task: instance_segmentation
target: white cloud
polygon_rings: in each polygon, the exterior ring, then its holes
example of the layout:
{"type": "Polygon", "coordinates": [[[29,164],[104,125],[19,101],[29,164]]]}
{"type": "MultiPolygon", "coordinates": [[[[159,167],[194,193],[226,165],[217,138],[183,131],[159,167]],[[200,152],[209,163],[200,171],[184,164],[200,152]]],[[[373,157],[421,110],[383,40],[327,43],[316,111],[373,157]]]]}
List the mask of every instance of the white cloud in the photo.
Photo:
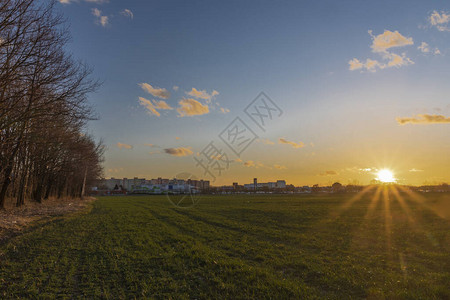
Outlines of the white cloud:
{"type": "Polygon", "coordinates": [[[164,88],[154,87],[151,85],[147,83],[140,83],[139,85],[143,90],[152,95],[159,98],[166,99],[170,98],[170,92],[169,92],[164,88]]]}
{"type": "Polygon", "coordinates": [[[120,12],[120,14],[131,19],[135,18],[134,17],[134,15],[132,11],[128,9],[124,9],[124,10],[120,12]]]}
{"type": "Polygon", "coordinates": [[[178,91],[179,87],[175,85],[174,84],[173,89],[174,91],[178,91]]]}
{"type": "Polygon", "coordinates": [[[368,31],[372,38],[372,52],[379,54],[384,62],[368,58],[363,62],[356,58],[351,59],[348,63],[349,65],[349,70],[353,71],[355,70],[364,69],[371,72],[374,72],[378,69],[384,69],[388,67],[399,67],[414,64],[414,62],[403,53],[400,55],[390,52],[387,50],[396,47],[401,47],[414,44],[413,39],[404,36],[397,31],[391,32],[393,31],[386,30],[381,34],[374,36],[371,30],[368,31]]]}
{"type": "Polygon", "coordinates": [[[277,164],[272,165],[274,166],[274,168],[282,170],[283,169],[287,169],[286,166],[277,164]]]}
{"type": "Polygon", "coordinates": [[[349,70],[365,69],[371,72],[375,72],[377,68],[382,69],[386,68],[385,64],[378,62],[380,61],[370,59],[366,59],[365,63],[360,62],[358,59],[354,58],[353,60],[349,61],[350,68],[349,66],[349,70]]]}
{"type": "Polygon", "coordinates": [[[266,167],[263,163],[259,162],[255,162],[255,161],[250,160],[245,162],[241,161],[239,162],[241,162],[243,166],[247,167],[251,168],[249,167],[260,168],[266,168],[271,169],[270,167],[266,167]]]}
{"type": "Polygon", "coordinates": [[[435,27],[440,31],[450,31],[450,27],[449,29],[448,24],[450,21],[450,14],[443,11],[440,13],[435,10],[431,14],[428,19],[431,25],[435,27]]]}
{"type": "Polygon", "coordinates": [[[231,111],[229,109],[221,107],[220,110],[223,114],[229,113],[231,111]]]}
{"type": "Polygon", "coordinates": [[[328,170],[323,173],[319,174],[321,176],[332,176],[339,175],[338,172],[337,172],[333,170],[328,170]]]}
{"type": "Polygon", "coordinates": [[[368,59],[366,59],[365,68],[370,71],[375,71],[377,67],[381,69],[383,69],[385,66],[376,60],[368,59]]]}
{"type": "Polygon", "coordinates": [[[437,115],[422,114],[412,117],[405,117],[401,118],[401,117],[396,118],[397,122],[401,125],[410,124],[450,124],[450,117],[448,117],[441,115],[437,115]]]}
{"type": "Polygon", "coordinates": [[[122,169],[124,168],[109,168],[111,169],[107,169],[107,172],[111,174],[112,173],[118,173],[124,170],[122,169]]]}
{"type": "Polygon", "coordinates": [[[258,139],[257,141],[267,145],[274,145],[275,143],[268,139],[258,139]]]}
{"type": "Polygon", "coordinates": [[[305,146],[306,145],[302,142],[298,142],[298,143],[291,141],[288,140],[284,138],[279,138],[279,144],[286,144],[290,145],[294,148],[301,148],[305,146]]]}
{"type": "Polygon", "coordinates": [[[410,58],[406,57],[406,54],[404,53],[403,52],[401,56],[393,53],[390,53],[386,56],[391,59],[390,60],[387,65],[389,67],[399,67],[414,64],[414,63],[410,58]]]}
{"type": "Polygon", "coordinates": [[[430,51],[429,45],[426,42],[422,42],[420,46],[418,48],[421,52],[425,53],[429,53],[430,51]]]}
{"type": "Polygon", "coordinates": [[[101,11],[99,9],[95,8],[92,9],[92,14],[97,17],[100,17],[101,15],[101,11]]]}
{"type": "Polygon", "coordinates": [[[127,144],[119,142],[116,144],[119,149],[131,149],[134,147],[131,145],[127,144]]]}
{"type": "Polygon", "coordinates": [[[96,8],[94,8],[91,10],[92,14],[97,18],[96,23],[102,26],[102,27],[106,27],[109,23],[109,17],[101,14],[103,13],[98,9],[96,8]]]}
{"type": "Polygon", "coordinates": [[[373,40],[371,47],[374,52],[385,52],[389,49],[395,47],[401,47],[409,45],[413,45],[414,43],[412,38],[408,38],[404,36],[397,31],[393,32],[389,30],[385,30],[383,33],[376,36],[372,34],[372,30],[369,30],[369,34],[370,34],[373,40]]]}
{"type": "Polygon", "coordinates": [[[209,113],[209,109],[208,105],[205,104],[205,105],[194,99],[183,99],[179,101],[179,108],[177,108],[177,112],[178,112],[180,117],[189,116],[202,115],[207,114],[209,113]]]}
{"type": "Polygon", "coordinates": [[[191,147],[180,147],[178,148],[168,148],[164,149],[164,152],[170,155],[175,156],[181,157],[184,156],[188,156],[193,154],[193,152],[191,149],[191,147]]]}
{"type": "Polygon", "coordinates": [[[364,69],[371,72],[375,72],[377,68],[382,69],[386,68],[385,64],[378,62],[380,61],[369,59],[369,58],[364,62],[359,61],[357,58],[354,58],[348,62],[349,66],[349,70],[354,71],[352,70],[364,69]]]}
{"type": "Polygon", "coordinates": [[[107,16],[101,16],[100,19],[100,23],[103,27],[107,27],[105,26],[108,25],[109,21],[109,17],[107,16]]]}
{"type": "Polygon", "coordinates": [[[142,97],[139,97],[139,104],[143,106],[147,109],[147,113],[151,115],[160,116],[160,114],[158,110],[172,110],[173,108],[167,103],[163,100],[155,100],[151,101],[142,97]]]}
{"type": "Polygon", "coordinates": [[[244,162],[244,164],[243,165],[247,167],[254,167],[255,165],[254,161],[250,161],[252,160],[244,162]]]}
{"type": "Polygon", "coordinates": [[[173,109],[166,101],[162,100],[153,100],[153,104],[154,104],[156,109],[168,110],[172,110],[173,109]]]}
{"type": "Polygon", "coordinates": [[[145,143],[144,145],[149,147],[156,148],[161,148],[157,145],[149,143],[145,143]]]}
{"type": "Polygon", "coordinates": [[[220,94],[219,93],[219,92],[215,90],[213,90],[210,94],[205,90],[198,90],[194,88],[192,88],[191,91],[187,92],[186,93],[186,94],[195,98],[207,100],[211,100],[214,97],[220,94]]]}
{"type": "Polygon", "coordinates": [[[349,70],[356,70],[360,69],[364,67],[364,64],[357,59],[358,58],[354,58],[348,62],[349,64],[349,70]]]}
{"type": "Polygon", "coordinates": [[[416,49],[418,49],[423,53],[427,54],[429,53],[433,53],[435,55],[440,55],[441,53],[439,49],[437,48],[431,49],[428,43],[424,42],[422,42],[420,46],[416,49]]]}

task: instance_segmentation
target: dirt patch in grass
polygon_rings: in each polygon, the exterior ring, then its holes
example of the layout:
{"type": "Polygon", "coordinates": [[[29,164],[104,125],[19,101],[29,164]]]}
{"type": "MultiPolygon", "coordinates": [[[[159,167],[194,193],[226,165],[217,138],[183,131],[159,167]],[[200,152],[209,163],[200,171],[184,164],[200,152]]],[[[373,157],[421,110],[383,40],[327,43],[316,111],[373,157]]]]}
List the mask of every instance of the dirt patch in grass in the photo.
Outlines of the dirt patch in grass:
{"type": "Polygon", "coordinates": [[[83,200],[79,199],[51,199],[45,200],[41,203],[33,202],[27,202],[24,206],[17,208],[18,207],[7,206],[4,210],[0,210],[0,244],[4,243],[8,239],[19,234],[33,223],[76,212],[86,208],[91,203],[96,199],[91,197],[90,197],[83,200]]]}

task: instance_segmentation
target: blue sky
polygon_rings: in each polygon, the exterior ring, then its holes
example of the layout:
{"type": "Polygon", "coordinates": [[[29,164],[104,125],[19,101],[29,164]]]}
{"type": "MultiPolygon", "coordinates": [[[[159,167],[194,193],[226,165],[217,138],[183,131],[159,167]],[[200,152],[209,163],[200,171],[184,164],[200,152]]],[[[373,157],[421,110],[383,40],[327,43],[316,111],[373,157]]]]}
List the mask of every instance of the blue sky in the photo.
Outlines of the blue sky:
{"type": "Polygon", "coordinates": [[[104,83],[97,93],[90,95],[89,99],[101,119],[89,124],[88,131],[103,139],[108,147],[104,171],[107,177],[172,177],[180,172],[202,173],[193,162],[193,158],[213,139],[219,144],[218,134],[237,116],[245,117],[243,110],[262,90],[282,108],[284,114],[264,132],[257,132],[260,138],[274,143],[255,142],[215,183],[222,184],[238,181],[244,183],[257,176],[264,180],[286,179],[293,184],[325,184],[339,180],[344,183],[354,180],[366,183],[373,177],[373,170],[386,167],[392,168],[404,183],[414,183],[450,181],[448,156],[450,102],[449,95],[450,3],[442,1],[284,1],[138,1],[61,0],[58,9],[67,17],[73,39],[68,48],[78,58],[93,67],[95,76],[104,83]],[[180,116],[180,100],[189,105],[197,102],[208,109],[208,113],[180,116]],[[160,100],[173,109],[157,109],[159,116],[152,114],[139,97],[145,98],[154,107],[160,100]],[[171,96],[158,97],[156,88],[165,89],[171,96]],[[141,87],[145,82],[153,88],[153,95],[141,87]],[[193,96],[193,89],[205,92],[201,98],[193,96]],[[170,152],[163,149],[188,149],[192,151],[170,152]],[[403,125],[396,118],[413,118],[403,125]],[[428,121],[420,122],[425,114],[432,117],[428,121]],[[285,144],[280,139],[291,141],[297,144],[285,144]],[[433,122],[442,116],[444,121],[433,122]]]}

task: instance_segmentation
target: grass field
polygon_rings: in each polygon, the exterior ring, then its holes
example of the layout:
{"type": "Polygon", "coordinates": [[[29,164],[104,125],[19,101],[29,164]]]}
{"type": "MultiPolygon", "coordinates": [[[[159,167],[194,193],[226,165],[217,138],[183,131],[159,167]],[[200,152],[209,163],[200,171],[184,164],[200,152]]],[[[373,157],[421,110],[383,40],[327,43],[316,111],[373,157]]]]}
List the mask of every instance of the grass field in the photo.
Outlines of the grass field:
{"type": "Polygon", "coordinates": [[[434,208],[450,201],[447,194],[428,194],[421,205],[406,194],[401,194],[403,202],[390,194],[388,200],[373,201],[375,194],[369,193],[353,203],[347,201],[354,195],[254,195],[202,196],[196,206],[188,209],[174,207],[165,196],[102,197],[94,203],[91,210],[36,227],[0,246],[0,297],[45,297],[162,298],[226,298],[231,299],[254,298],[262,299],[309,298],[405,298],[409,299],[432,298],[441,299],[450,298],[450,221],[435,214],[434,208]]]}

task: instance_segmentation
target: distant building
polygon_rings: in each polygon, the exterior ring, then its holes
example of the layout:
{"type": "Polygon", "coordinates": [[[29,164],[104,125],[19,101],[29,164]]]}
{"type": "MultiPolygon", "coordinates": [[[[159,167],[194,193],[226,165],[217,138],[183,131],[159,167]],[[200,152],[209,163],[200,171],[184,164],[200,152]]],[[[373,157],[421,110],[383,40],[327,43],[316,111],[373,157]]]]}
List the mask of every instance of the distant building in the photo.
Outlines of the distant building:
{"type": "Polygon", "coordinates": [[[286,181],[284,180],[278,180],[275,182],[259,183],[257,182],[257,178],[254,178],[254,180],[253,184],[244,184],[244,189],[247,190],[252,190],[269,189],[269,190],[273,189],[277,190],[278,189],[286,189],[286,181]]]}
{"type": "Polygon", "coordinates": [[[286,188],[286,181],[284,180],[278,180],[276,183],[276,188],[286,188]]]}
{"type": "Polygon", "coordinates": [[[344,189],[341,183],[337,182],[335,182],[331,187],[333,192],[340,192],[344,190],[344,189]]]}
{"type": "Polygon", "coordinates": [[[120,179],[113,178],[109,179],[103,179],[98,182],[101,189],[111,190],[109,191],[116,190],[127,191],[133,193],[147,193],[154,194],[172,192],[180,193],[194,191],[204,191],[210,189],[210,182],[206,180],[195,180],[187,179],[189,180],[179,179],[164,179],[160,177],[156,179],[147,180],[143,178],[134,177],[133,179],[124,178],[120,179]]]}

